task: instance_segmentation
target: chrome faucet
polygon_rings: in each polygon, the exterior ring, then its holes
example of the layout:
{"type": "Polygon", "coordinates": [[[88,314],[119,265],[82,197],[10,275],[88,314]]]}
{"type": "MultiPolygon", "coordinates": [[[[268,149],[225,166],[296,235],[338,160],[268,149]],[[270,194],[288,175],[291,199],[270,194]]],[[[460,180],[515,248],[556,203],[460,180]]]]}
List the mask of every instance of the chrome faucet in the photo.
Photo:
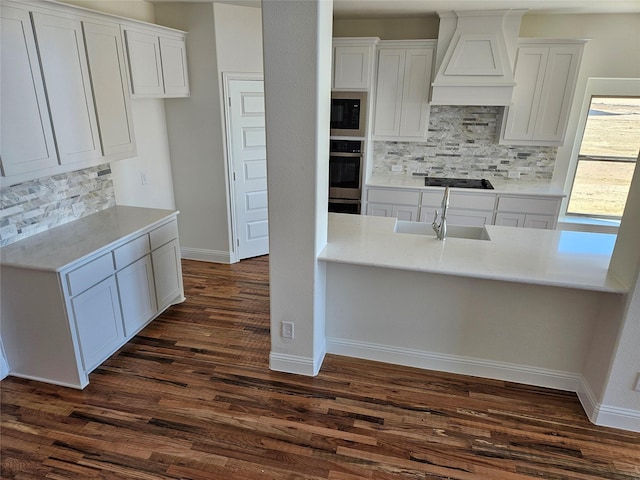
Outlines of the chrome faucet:
{"type": "Polygon", "coordinates": [[[446,237],[447,231],[446,216],[447,210],[449,203],[449,187],[445,187],[444,195],[442,201],[442,210],[439,224],[438,222],[438,213],[436,209],[432,227],[435,232],[438,239],[443,241],[446,237]]]}

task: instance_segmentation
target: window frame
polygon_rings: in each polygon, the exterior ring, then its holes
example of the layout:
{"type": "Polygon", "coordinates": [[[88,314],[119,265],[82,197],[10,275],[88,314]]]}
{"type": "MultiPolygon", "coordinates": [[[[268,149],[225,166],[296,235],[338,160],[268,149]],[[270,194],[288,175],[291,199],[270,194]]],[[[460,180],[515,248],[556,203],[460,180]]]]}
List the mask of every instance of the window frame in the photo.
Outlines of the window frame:
{"type": "Polygon", "coordinates": [[[589,77],[587,81],[585,92],[582,101],[578,124],[565,181],[564,191],[566,195],[561,206],[561,215],[567,219],[590,221],[608,220],[619,224],[620,217],[571,213],[567,212],[569,201],[576,175],[581,147],[592,99],[594,97],[640,97],[640,78],[597,78],[589,77]]]}

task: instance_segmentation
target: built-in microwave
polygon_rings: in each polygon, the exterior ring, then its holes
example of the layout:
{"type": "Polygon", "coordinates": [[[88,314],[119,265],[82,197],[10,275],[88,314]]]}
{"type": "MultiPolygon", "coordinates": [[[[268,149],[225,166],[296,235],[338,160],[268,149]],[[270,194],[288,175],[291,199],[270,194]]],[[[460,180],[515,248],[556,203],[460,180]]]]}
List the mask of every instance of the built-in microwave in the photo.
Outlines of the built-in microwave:
{"type": "Polygon", "coordinates": [[[364,137],[365,135],[367,92],[360,92],[333,91],[331,95],[331,115],[330,136],[341,136],[364,137]]]}

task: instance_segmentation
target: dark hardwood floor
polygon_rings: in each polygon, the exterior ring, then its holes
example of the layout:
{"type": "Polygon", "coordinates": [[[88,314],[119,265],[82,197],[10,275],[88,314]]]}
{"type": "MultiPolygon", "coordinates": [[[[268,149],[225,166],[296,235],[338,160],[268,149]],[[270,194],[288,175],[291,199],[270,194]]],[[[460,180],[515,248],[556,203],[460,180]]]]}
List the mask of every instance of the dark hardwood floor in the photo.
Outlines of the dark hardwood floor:
{"type": "Polygon", "coordinates": [[[187,301],[168,310],[93,373],[88,387],[81,391],[13,378],[1,381],[1,475],[3,479],[373,479],[640,479],[640,435],[591,425],[574,394],[504,382],[438,373],[328,355],[317,378],[272,372],[268,370],[269,331],[268,258],[264,257],[226,266],[184,260],[184,276],[187,301]]]}

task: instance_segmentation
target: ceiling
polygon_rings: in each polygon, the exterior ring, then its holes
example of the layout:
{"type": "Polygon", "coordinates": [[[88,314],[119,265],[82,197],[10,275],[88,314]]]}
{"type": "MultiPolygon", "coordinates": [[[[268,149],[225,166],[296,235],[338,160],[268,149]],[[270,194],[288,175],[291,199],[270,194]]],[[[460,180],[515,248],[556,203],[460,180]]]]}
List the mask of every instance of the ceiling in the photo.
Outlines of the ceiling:
{"type": "MultiPolygon", "coordinates": [[[[431,16],[437,11],[463,10],[518,9],[527,9],[529,14],[622,13],[640,13],[640,0],[333,0],[334,10],[334,16],[342,18],[369,18],[431,16]]],[[[245,6],[260,7],[262,0],[149,0],[153,3],[158,3],[166,1],[201,2],[216,2],[245,6]]]]}

